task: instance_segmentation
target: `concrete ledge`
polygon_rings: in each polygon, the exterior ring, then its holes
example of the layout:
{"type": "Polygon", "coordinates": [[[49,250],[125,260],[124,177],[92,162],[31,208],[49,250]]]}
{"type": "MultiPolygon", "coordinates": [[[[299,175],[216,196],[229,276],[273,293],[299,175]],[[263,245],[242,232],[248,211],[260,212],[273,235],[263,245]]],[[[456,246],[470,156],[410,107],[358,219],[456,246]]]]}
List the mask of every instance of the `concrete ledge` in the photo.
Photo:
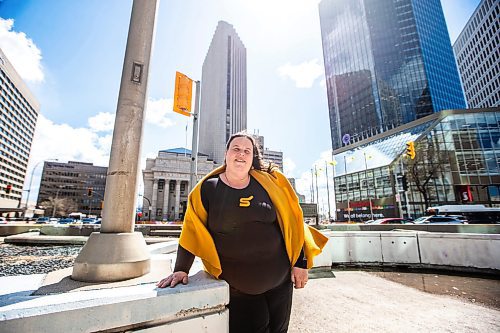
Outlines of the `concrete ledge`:
{"type": "MultiPolygon", "coordinates": [[[[83,245],[88,241],[88,236],[56,236],[42,235],[37,231],[33,232],[27,232],[19,234],[8,236],[4,238],[4,242],[6,243],[18,245],[83,245]]],[[[166,238],[160,238],[146,237],[145,240],[147,244],[156,244],[160,243],[174,244],[171,242],[178,243],[178,239],[166,238]]],[[[158,247],[163,249],[163,244],[158,247]]],[[[171,251],[162,252],[162,253],[167,253],[171,251]]]]}
{"type": "Polygon", "coordinates": [[[500,234],[470,234],[436,233],[402,231],[394,232],[336,232],[330,231],[323,233],[330,238],[322,254],[315,260],[314,267],[326,266],[329,258],[332,265],[377,266],[391,266],[398,265],[427,268],[448,269],[455,271],[460,270],[471,272],[476,272],[500,274],[500,234]]]}
{"type": "MultiPolygon", "coordinates": [[[[223,281],[213,279],[204,272],[199,272],[190,278],[190,284],[173,288],[160,289],[156,288],[154,283],[118,288],[81,291],[36,297],[35,296],[11,298],[11,302],[3,302],[0,308],[0,331],[4,333],[15,332],[89,332],[107,330],[124,331],[130,329],[138,329],[143,328],[145,332],[155,332],[145,330],[163,326],[164,329],[170,325],[174,325],[188,327],[185,332],[195,332],[200,325],[207,328],[206,332],[227,332],[227,316],[225,306],[229,301],[229,292],[228,285],[223,281]],[[192,326],[188,321],[180,325],[180,322],[194,320],[192,326]]],[[[1,300],[13,295],[2,295],[1,300]]],[[[4,281],[0,278],[2,286],[4,281]]]]}
{"type": "Polygon", "coordinates": [[[29,232],[10,236],[4,238],[4,243],[17,244],[44,244],[63,245],[67,244],[78,245],[84,245],[87,241],[88,237],[82,236],[52,236],[40,235],[39,232],[29,232]]]}

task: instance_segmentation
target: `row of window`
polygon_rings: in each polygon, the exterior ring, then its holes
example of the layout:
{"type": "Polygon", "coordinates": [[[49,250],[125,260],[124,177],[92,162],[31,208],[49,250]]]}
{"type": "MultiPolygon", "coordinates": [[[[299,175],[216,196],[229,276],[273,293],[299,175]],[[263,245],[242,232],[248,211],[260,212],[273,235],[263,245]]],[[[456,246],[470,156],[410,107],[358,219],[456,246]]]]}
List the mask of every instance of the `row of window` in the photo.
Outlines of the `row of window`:
{"type": "MultiPolygon", "coordinates": [[[[10,127],[10,131],[12,135],[16,134],[21,140],[19,141],[27,142],[31,142],[33,136],[34,130],[34,126],[32,127],[18,126],[23,124],[17,121],[16,121],[14,113],[8,110],[4,107],[2,103],[0,103],[0,111],[1,111],[0,115],[4,125],[10,127]]],[[[1,100],[1,95],[0,98],[1,100]]]]}
{"type": "Polygon", "coordinates": [[[12,82],[5,72],[0,68],[0,78],[1,82],[0,87],[5,86],[10,93],[15,98],[14,102],[19,104],[20,101],[21,105],[18,105],[18,108],[23,109],[30,118],[36,123],[37,116],[36,112],[30,104],[19,91],[12,82]]]}
{"type": "Polygon", "coordinates": [[[492,9],[491,13],[486,22],[490,25],[495,21],[495,17],[500,17],[500,8],[499,4],[497,0],[486,0],[481,7],[477,13],[470,19],[461,35],[460,35],[456,45],[458,49],[462,49],[466,43],[470,40],[472,35],[477,36],[477,27],[481,24],[480,30],[481,36],[487,29],[485,27],[487,24],[482,23],[484,18],[490,10],[494,2],[496,7],[492,9]]]}
{"type": "Polygon", "coordinates": [[[3,128],[3,122],[0,118],[0,137],[2,141],[5,144],[12,148],[12,147],[23,153],[24,156],[28,157],[29,155],[30,150],[28,146],[16,138],[15,136],[11,135],[11,131],[8,131],[8,129],[3,128]]]}
{"type": "Polygon", "coordinates": [[[27,109],[20,106],[16,99],[8,94],[6,88],[0,85],[0,100],[7,105],[10,110],[18,115],[18,118],[22,118],[20,120],[34,127],[35,126],[37,117],[29,113],[27,109]]]}
{"type": "Polygon", "coordinates": [[[499,72],[500,74],[500,61],[493,54],[485,52],[485,59],[483,58],[476,64],[470,65],[468,70],[464,73],[462,69],[462,80],[464,84],[464,89],[468,98],[470,98],[483,92],[488,88],[487,95],[491,94],[498,86],[500,79],[499,72]],[[473,70],[472,75],[466,74],[473,70]]]}
{"type": "Polygon", "coordinates": [[[27,119],[25,113],[22,113],[20,109],[16,108],[13,104],[14,100],[12,100],[9,95],[4,93],[6,92],[0,88],[0,109],[9,114],[9,116],[23,124],[30,130],[34,128],[36,124],[36,118],[34,121],[31,119],[27,119]]]}
{"type": "Polygon", "coordinates": [[[16,156],[20,154],[14,153],[16,154],[11,154],[11,149],[0,143],[0,160],[5,160],[10,165],[16,167],[16,169],[23,170],[24,173],[27,167],[28,159],[23,157],[17,158],[16,156]]]}

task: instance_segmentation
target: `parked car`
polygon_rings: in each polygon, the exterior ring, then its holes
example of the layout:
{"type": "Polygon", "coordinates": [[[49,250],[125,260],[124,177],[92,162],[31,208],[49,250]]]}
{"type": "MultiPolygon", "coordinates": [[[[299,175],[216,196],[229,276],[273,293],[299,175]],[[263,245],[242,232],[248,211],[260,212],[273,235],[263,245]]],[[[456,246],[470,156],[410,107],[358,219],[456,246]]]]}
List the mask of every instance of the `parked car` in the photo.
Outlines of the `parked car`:
{"type": "Polygon", "coordinates": [[[63,218],[61,219],[60,219],[58,223],[61,224],[71,224],[76,222],[77,221],[71,218],[63,218]]]}
{"type": "Polygon", "coordinates": [[[433,216],[427,216],[421,217],[415,220],[414,223],[417,224],[466,224],[468,223],[464,217],[462,216],[445,216],[435,215],[433,216]]]}
{"type": "Polygon", "coordinates": [[[0,217],[0,224],[6,224],[7,222],[7,221],[4,217],[0,217]]]}
{"type": "Polygon", "coordinates": [[[381,218],[383,219],[378,219],[370,223],[371,224],[413,224],[413,221],[412,221],[408,219],[400,218],[381,218]]]}
{"type": "Polygon", "coordinates": [[[50,218],[48,217],[40,217],[36,219],[35,224],[45,224],[50,223],[50,218]]]}
{"type": "Polygon", "coordinates": [[[95,224],[97,221],[97,219],[95,218],[82,218],[81,222],[84,224],[95,224]]]}

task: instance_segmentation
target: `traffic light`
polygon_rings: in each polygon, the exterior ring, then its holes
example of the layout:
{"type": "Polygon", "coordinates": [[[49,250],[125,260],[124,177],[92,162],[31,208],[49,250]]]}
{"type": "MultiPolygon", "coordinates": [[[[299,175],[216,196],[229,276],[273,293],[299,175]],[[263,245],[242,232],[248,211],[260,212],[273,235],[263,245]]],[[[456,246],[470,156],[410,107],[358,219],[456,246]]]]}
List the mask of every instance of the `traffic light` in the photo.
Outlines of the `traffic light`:
{"type": "Polygon", "coordinates": [[[182,114],[186,116],[190,116],[192,95],[192,82],[193,80],[188,77],[180,72],[176,72],[175,85],[174,96],[173,111],[182,114]]]}
{"type": "Polygon", "coordinates": [[[412,141],[410,141],[406,143],[406,156],[410,157],[412,160],[415,159],[416,154],[415,149],[414,142],[412,141]]]}
{"type": "Polygon", "coordinates": [[[401,179],[402,187],[403,191],[407,191],[408,189],[408,183],[406,175],[403,175],[401,179]]]}
{"type": "Polygon", "coordinates": [[[90,188],[87,188],[87,196],[90,197],[92,196],[93,191],[92,187],[88,187],[90,188]]]}
{"type": "Polygon", "coordinates": [[[12,184],[7,184],[5,189],[5,193],[7,194],[11,194],[10,193],[12,189],[12,184]]]}

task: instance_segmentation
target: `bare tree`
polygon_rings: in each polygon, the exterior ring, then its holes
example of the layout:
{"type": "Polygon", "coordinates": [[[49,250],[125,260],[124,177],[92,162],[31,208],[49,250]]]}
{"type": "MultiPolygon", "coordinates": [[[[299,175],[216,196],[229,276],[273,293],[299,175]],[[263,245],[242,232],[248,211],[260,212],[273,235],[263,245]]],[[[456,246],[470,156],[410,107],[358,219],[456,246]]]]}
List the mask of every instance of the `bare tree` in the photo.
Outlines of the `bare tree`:
{"type": "Polygon", "coordinates": [[[67,198],[55,198],[51,196],[46,200],[39,205],[45,209],[46,214],[48,213],[52,215],[61,217],[63,216],[67,216],[71,213],[76,211],[78,207],[74,200],[67,198]]]}
{"type": "Polygon", "coordinates": [[[428,137],[415,145],[416,155],[414,160],[408,160],[408,165],[407,167],[409,179],[415,186],[419,193],[421,193],[423,199],[426,207],[429,207],[432,199],[432,194],[431,190],[434,186],[434,181],[439,178],[443,177],[444,165],[448,163],[448,155],[446,151],[442,151],[438,143],[434,141],[432,137],[428,136],[428,137]]]}

